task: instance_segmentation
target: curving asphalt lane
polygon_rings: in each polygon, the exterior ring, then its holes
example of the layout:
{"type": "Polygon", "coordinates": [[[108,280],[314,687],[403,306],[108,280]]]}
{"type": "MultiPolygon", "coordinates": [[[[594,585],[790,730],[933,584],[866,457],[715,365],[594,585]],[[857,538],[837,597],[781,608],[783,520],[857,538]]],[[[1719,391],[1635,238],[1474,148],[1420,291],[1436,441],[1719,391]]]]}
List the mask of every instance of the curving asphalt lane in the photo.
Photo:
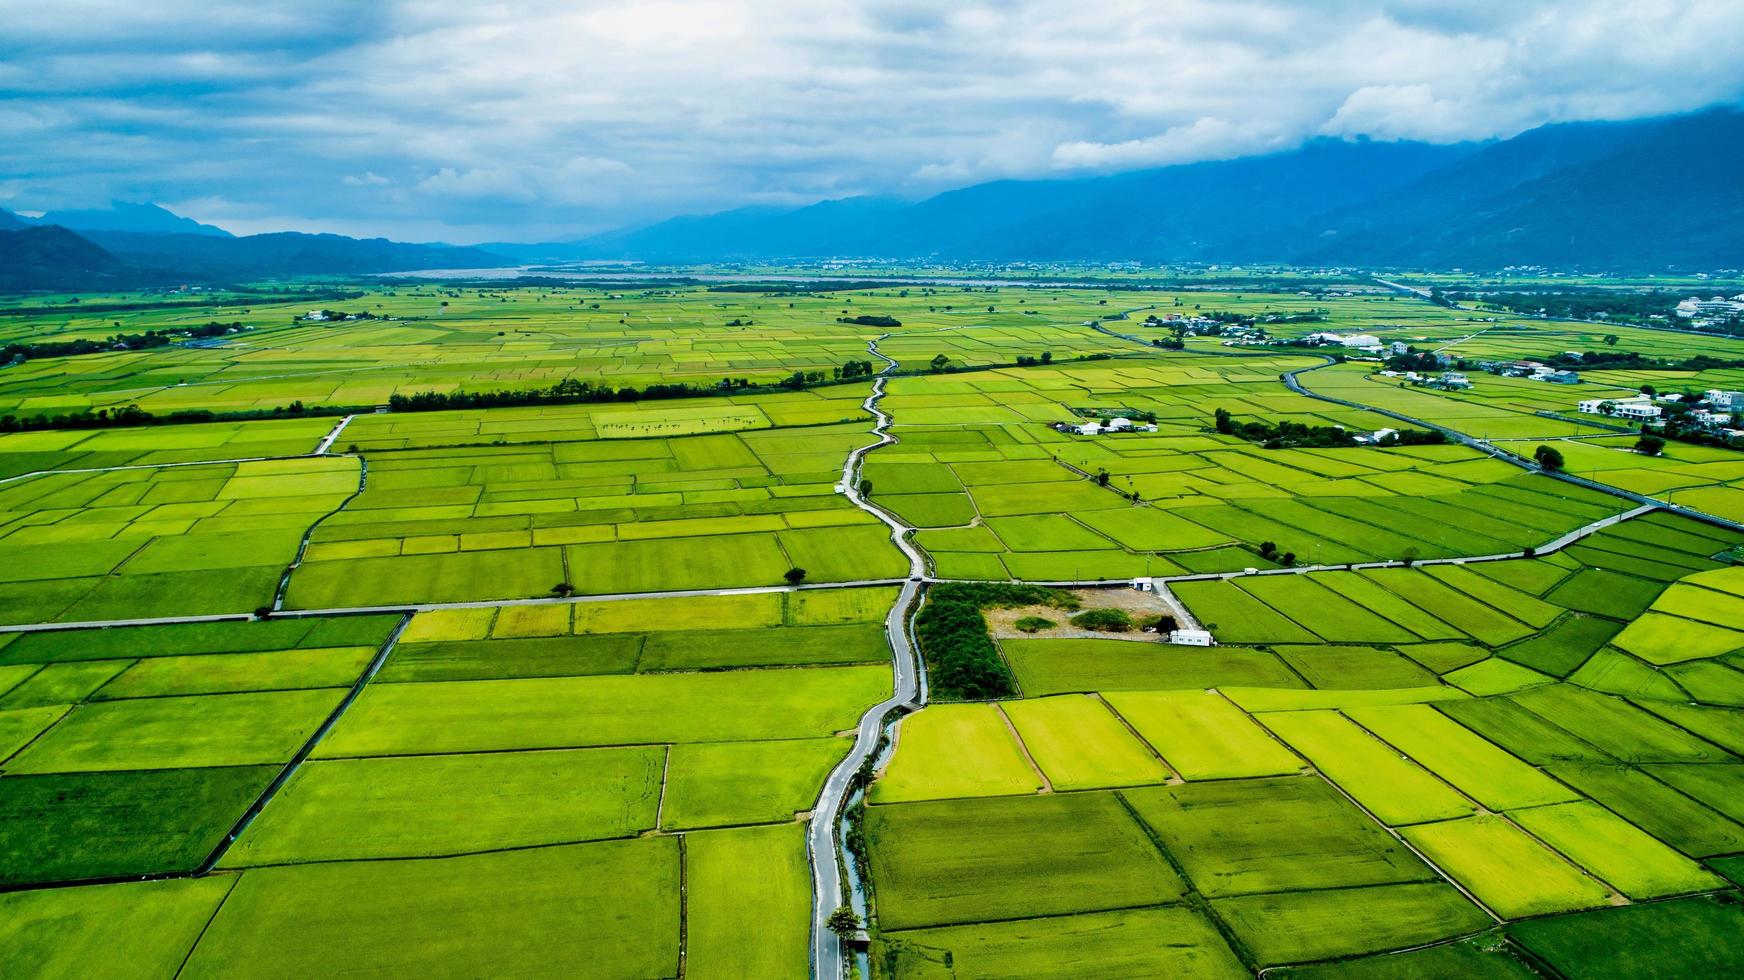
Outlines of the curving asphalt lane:
{"type": "Polygon", "coordinates": [[[908,614],[925,580],[925,558],[906,537],[911,529],[890,513],[870,503],[859,493],[859,470],[866,452],[897,441],[888,431],[890,416],[878,407],[888,375],[899,363],[878,350],[877,343],[889,334],[868,342],[868,351],[887,362],[863,406],[875,416],[874,432],[880,437],[876,444],[852,451],[843,468],[842,492],[857,506],[876,517],[890,528],[892,541],[910,561],[910,573],[885,621],[886,636],[893,653],[894,680],[892,696],[867,710],[860,718],[853,747],[826,779],[810,818],[807,834],[808,853],[813,872],[813,910],[811,932],[811,975],[819,980],[837,980],[847,973],[842,941],[827,927],[827,917],[843,902],[842,866],[837,835],[842,808],[859,768],[876,753],[886,716],[902,707],[918,707],[924,700],[920,687],[918,659],[909,641],[908,614]]]}

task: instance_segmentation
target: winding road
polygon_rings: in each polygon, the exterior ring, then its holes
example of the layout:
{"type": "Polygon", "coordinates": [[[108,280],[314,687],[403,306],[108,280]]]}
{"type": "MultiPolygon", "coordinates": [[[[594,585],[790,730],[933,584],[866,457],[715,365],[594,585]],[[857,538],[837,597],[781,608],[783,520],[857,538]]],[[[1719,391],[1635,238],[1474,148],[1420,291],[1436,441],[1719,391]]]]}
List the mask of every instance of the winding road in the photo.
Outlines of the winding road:
{"type": "Polygon", "coordinates": [[[813,873],[813,911],[811,929],[811,974],[819,980],[836,980],[846,975],[842,941],[828,928],[827,917],[843,903],[842,862],[838,837],[842,808],[862,765],[876,754],[887,715],[905,707],[919,707],[924,701],[919,679],[920,665],[908,635],[908,612],[918,595],[926,576],[925,558],[906,536],[912,529],[884,509],[871,504],[859,491],[859,470],[867,452],[898,441],[888,430],[892,418],[877,405],[884,395],[889,373],[897,368],[898,362],[878,350],[877,343],[889,334],[868,342],[868,351],[887,362],[863,406],[876,417],[873,432],[879,436],[878,443],[852,451],[843,468],[842,491],[850,501],[890,527],[892,541],[910,561],[910,573],[885,621],[886,634],[893,653],[894,679],[892,696],[866,710],[859,721],[853,746],[843,760],[829,773],[810,818],[807,834],[807,849],[813,873]]]}

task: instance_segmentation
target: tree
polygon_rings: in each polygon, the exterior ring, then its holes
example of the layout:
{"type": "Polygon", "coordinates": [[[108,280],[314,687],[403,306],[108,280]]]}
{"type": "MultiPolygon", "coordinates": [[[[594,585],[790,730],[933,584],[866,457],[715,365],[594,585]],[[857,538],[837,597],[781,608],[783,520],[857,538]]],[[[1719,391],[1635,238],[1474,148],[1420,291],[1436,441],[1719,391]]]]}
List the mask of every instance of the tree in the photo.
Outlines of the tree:
{"type": "Polygon", "coordinates": [[[936,373],[941,372],[949,362],[948,356],[942,354],[938,354],[931,359],[930,364],[931,372],[936,373]]]}
{"type": "Polygon", "coordinates": [[[1617,407],[1615,402],[1607,400],[1600,403],[1598,407],[1600,414],[1607,416],[1612,416],[1615,412],[1617,407]]]}
{"type": "Polygon", "coordinates": [[[1614,346],[1619,342],[1620,338],[1616,335],[1612,334],[1608,334],[1603,337],[1603,342],[1608,346],[1614,346]]]}
{"type": "Polygon", "coordinates": [[[1558,450],[1548,445],[1539,445],[1534,452],[1534,459],[1543,470],[1550,471],[1560,471],[1564,465],[1564,458],[1558,450]]]}
{"type": "Polygon", "coordinates": [[[568,597],[574,594],[575,590],[571,584],[565,581],[558,583],[552,587],[551,592],[554,596],[561,597],[568,597]]]}
{"type": "Polygon", "coordinates": [[[796,585],[803,581],[806,577],[807,573],[805,569],[798,567],[792,567],[784,573],[784,578],[790,585],[796,585]]]}
{"type": "Polygon", "coordinates": [[[1271,541],[1263,541],[1258,547],[1258,551],[1261,556],[1269,559],[1276,554],[1277,548],[1276,544],[1271,541]]]}
{"type": "Polygon", "coordinates": [[[1659,436],[1644,434],[1635,442],[1634,451],[1647,456],[1658,456],[1664,450],[1665,440],[1659,436]]]}
{"type": "Polygon", "coordinates": [[[839,937],[846,938],[860,930],[862,926],[859,916],[848,905],[841,905],[829,914],[826,920],[826,926],[839,937]]]}
{"type": "Polygon", "coordinates": [[[262,606],[254,609],[254,615],[257,619],[264,620],[268,619],[272,615],[273,609],[269,606],[262,606]]]}
{"type": "Polygon", "coordinates": [[[1098,486],[1106,487],[1109,483],[1110,477],[1109,473],[1104,469],[1098,471],[1095,480],[1098,486]]]}
{"type": "Polygon", "coordinates": [[[859,483],[858,488],[859,495],[863,498],[871,498],[873,491],[873,483],[868,479],[862,478],[859,483]]]}
{"type": "Polygon", "coordinates": [[[1052,362],[1053,356],[1051,351],[1044,351],[1040,356],[1040,362],[1043,364],[1049,364],[1052,362]]]}
{"type": "Polygon", "coordinates": [[[1280,563],[1287,567],[1294,566],[1296,562],[1296,556],[1294,552],[1285,552],[1280,559],[1280,563]]]}

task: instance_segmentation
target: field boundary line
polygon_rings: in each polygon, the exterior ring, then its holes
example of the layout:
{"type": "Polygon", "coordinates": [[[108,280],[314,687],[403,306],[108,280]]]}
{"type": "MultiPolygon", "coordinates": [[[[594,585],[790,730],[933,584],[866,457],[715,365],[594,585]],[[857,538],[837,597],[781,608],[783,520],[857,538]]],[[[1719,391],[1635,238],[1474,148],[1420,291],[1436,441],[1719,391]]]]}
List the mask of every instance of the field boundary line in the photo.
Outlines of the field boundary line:
{"type": "MultiPolygon", "coordinates": [[[[1096,700],[1143,746],[1158,760],[1163,764],[1170,774],[1171,779],[1178,780],[1180,784],[1185,782],[1179,771],[1158,748],[1140,734],[1132,724],[1112,703],[1108,702],[1100,690],[1088,694],[1096,700]]],[[[1172,785],[1166,779],[1162,785],[1172,785]]]]}
{"type": "Polygon", "coordinates": [[[1041,783],[1040,794],[1051,794],[1056,792],[1050,779],[1035,760],[1029,748],[1016,728],[1014,723],[1004,709],[1003,702],[995,701],[992,704],[1024,758],[1041,783]]]}
{"type": "Polygon", "coordinates": [[[1480,900],[1475,895],[1394,828],[1383,821],[1329,777],[1303,753],[1296,751],[1297,755],[1309,764],[1309,771],[1354,806],[1374,824],[1418,857],[1428,867],[1463,895],[1498,925],[1508,921],[1480,900]]]}
{"type": "Polygon", "coordinates": [[[193,877],[203,876],[213,871],[237,840],[252,824],[257,817],[300,768],[325,736],[335,727],[341,718],[379,671],[413,618],[407,614],[382,643],[377,653],[340,701],[254,802],[233,825],[227,835],[195,871],[193,877]]]}
{"type": "Polygon", "coordinates": [[[224,895],[215,906],[211,914],[203,925],[199,933],[180,962],[173,977],[179,978],[192,958],[194,953],[227,902],[241,878],[240,874],[226,876],[231,882],[224,895]]]}
{"type": "Polygon", "coordinates": [[[1201,913],[1223,940],[1232,953],[1248,970],[1257,972],[1256,960],[1252,952],[1222,917],[1158,832],[1138,812],[1125,793],[1134,788],[1128,787],[1111,791],[1117,802],[1178,877],[1187,890],[1179,904],[1201,913]]]}
{"type": "MultiPolygon", "coordinates": [[[[367,489],[368,469],[368,459],[358,454],[359,470],[358,487],[334,508],[314,520],[302,535],[296,552],[280,578],[271,608],[274,613],[281,611],[294,573],[303,563],[314,534],[326,520],[338,514],[367,489]]],[[[318,449],[317,456],[323,452],[318,449]]]]}
{"type": "Polygon", "coordinates": [[[141,464],[128,464],[104,467],[51,469],[41,470],[0,478],[0,486],[41,476],[95,474],[124,471],[220,465],[233,465],[251,462],[282,461],[318,458],[320,454],[313,453],[267,456],[141,464]]]}
{"type": "Polygon", "coordinates": [[[689,914],[688,891],[688,849],[686,834],[677,834],[678,866],[678,913],[679,927],[677,957],[677,971],[676,976],[682,980],[686,975],[688,955],[688,918],[689,914]]]}

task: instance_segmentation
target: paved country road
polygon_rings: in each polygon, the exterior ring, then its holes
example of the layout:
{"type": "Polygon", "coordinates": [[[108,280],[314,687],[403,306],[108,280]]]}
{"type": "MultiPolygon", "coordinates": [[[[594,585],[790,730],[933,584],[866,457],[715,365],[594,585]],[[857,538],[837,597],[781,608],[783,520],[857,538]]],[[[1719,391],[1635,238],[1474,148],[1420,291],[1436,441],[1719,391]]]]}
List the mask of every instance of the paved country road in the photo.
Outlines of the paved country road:
{"type": "Polygon", "coordinates": [[[827,927],[828,916],[843,903],[842,861],[837,836],[842,808],[862,765],[876,754],[887,715],[903,707],[918,707],[922,702],[918,658],[910,643],[907,628],[907,613],[917,597],[927,572],[924,557],[906,536],[912,529],[884,509],[871,504],[859,491],[859,469],[866,453],[897,441],[887,430],[892,418],[878,407],[889,375],[899,363],[878,350],[877,343],[888,334],[868,343],[868,351],[887,362],[863,406],[874,415],[878,443],[853,451],[844,465],[841,491],[857,506],[876,517],[890,528],[892,541],[910,561],[910,573],[885,621],[887,639],[893,653],[893,695],[864,712],[859,722],[852,748],[826,779],[808,825],[807,846],[813,873],[813,910],[811,930],[811,973],[817,980],[836,980],[846,974],[842,941],[827,927]]]}

